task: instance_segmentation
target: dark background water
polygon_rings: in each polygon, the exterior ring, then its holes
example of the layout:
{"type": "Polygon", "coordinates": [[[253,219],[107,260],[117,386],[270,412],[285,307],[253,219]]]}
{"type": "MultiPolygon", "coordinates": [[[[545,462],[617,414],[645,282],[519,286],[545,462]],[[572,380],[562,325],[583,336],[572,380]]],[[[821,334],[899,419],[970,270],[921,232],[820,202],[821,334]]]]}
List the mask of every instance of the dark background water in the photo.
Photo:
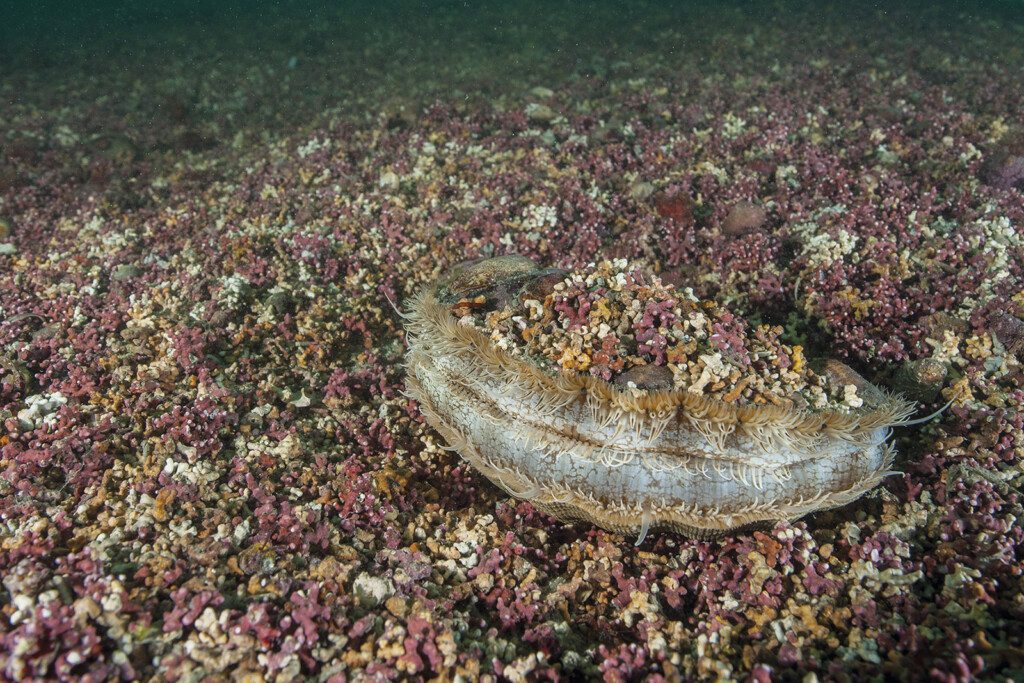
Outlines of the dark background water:
{"type": "MultiPolygon", "coordinates": [[[[723,12],[753,23],[806,19],[818,15],[855,20],[874,18],[895,30],[917,30],[922,22],[954,30],[965,16],[1013,24],[1024,19],[1024,3],[1019,0],[991,0],[984,2],[877,2],[847,3],[734,1],[681,3],[642,1],[625,2],[564,0],[515,2],[442,0],[430,2],[404,0],[321,2],[297,1],[254,2],[202,0],[183,2],[136,2],[118,0],[102,2],[8,2],[0,26],[0,56],[8,66],[27,61],[37,66],[61,63],[69,59],[103,55],[151,56],[152,49],[189,49],[207,41],[230,37],[233,42],[240,39],[256,52],[269,43],[292,45],[299,51],[311,51],[345,41],[368,45],[374,42],[439,40],[439,48],[458,46],[467,32],[484,36],[508,52],[539,46],[555,51],[567,46],[624,46],[671,25],[684,26],[695,32],[694,38],[716,33],[723,12]]],[[[446,58],[442,50],[435,55],[438,60],[446,58]]]]}

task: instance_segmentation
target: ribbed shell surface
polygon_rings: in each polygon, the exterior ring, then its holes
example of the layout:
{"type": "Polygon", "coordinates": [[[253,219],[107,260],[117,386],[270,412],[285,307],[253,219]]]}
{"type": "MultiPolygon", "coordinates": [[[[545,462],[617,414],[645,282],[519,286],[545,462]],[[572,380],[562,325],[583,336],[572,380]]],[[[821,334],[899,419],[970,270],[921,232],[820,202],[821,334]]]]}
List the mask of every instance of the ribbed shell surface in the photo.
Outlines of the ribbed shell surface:
{"type": "Polygon", "coordinates": [[[891,467],[892,452],[887,443],[890,427],[906,417],[912,407],[900,399],[882,395],[878,403],[855,414],[812,414],[766,408],[762,413],[676,392],[661,392],[640,400],[595,378],[564,374],[552,376],[493,346],[479,330],[459,324],[429,288],[416,298],[409,314],[408,389],[428,421],[462,457],[502,488],[567,521],[583,520],[614,531],[637,532],[642,540],[649,528],[665,528],[704,538],[750,524],[796,518],[817,510],[847,504],[878,484],[891,467]]]}

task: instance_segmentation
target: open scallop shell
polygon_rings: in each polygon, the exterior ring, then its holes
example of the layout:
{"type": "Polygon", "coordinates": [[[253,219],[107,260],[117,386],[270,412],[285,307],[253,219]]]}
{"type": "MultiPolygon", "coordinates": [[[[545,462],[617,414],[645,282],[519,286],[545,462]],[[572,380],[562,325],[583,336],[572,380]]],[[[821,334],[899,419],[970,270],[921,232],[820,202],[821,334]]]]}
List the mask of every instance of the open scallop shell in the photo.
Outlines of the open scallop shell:
{"type": "Polygon", "coordinates": [[[444,279],[416,295],[407,314],[409,338],[407,386],[427,420],[463,458],[504,490],[565,521],[586,521],[612,531],[638,533],[638,545],[650,529],[664,528],[703,539],[751,524],[798,518],[808,513],[849,503],[877,485],[890,470],[894,454],[888,441],[892,426],[905,423],[914,405],[875,387],[845,365],[829,360],[825,371],[844,384],[856,384],[865,405],[853,412],[810,411],[778,406],[737,405],[679,390],[634,393],[589,375],[544,370],[493,345],[487,336],[472,326],[460,325],[437,293],[446,287],[444,279]]]}

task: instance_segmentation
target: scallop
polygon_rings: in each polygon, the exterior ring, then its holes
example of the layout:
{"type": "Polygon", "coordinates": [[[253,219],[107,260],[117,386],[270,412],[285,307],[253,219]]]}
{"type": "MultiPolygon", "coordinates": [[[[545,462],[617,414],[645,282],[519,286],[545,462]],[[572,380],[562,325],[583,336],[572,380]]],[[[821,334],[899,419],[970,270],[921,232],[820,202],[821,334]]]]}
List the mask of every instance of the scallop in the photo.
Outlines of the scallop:
{"type": "Polygon", "coordinates": [[[416,294],[406,314],[409,347],[406,360],[407,388],[425,418],[455,452],[503,490],[564,521],[590,523],[611,531],[636,534],[638,546],[651,529],[667,530],[698,538],[710,538],[747,526],[799,518],[817,511],[849,504],[879,484],[891,471],[894,455],[890,440],[892,427],[909,423],[914,404],[876,387],[838,360],[825,363],[826,380],[857,389],[860,406],[845,410],[817,410],[786,400],[774,405],[729,402],[674,387],[663,371],[635,372],[630,382],[608,382],[589,374],[546,367],[503,348],[478,327],[461,323],[452,302],[504,301],[552,276],[522,257],[500,257],[462,265],[416,294]]]}

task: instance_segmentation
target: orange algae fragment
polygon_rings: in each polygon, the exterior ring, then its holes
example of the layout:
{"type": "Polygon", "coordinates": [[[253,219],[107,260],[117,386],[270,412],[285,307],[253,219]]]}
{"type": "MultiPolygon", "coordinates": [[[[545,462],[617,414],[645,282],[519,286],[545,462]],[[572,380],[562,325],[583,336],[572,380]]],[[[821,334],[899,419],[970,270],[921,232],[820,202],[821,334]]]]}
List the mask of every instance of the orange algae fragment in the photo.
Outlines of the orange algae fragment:
{"type": "Polygon", "coordinates": [[[751,381],[751,377],[747,376],[739,380],[729,392],[723,396],[723,401],[730,403],[735,402],[741,395],[751,381]]]}
{"type": "Polygon", "coordinates": [[[805,366],[806,360],[803,354],[803,347],[800,345],[795,345],[792,347],[791,357],[792,365],[791,370],[795,373],[800,374],[805,366]]]}

